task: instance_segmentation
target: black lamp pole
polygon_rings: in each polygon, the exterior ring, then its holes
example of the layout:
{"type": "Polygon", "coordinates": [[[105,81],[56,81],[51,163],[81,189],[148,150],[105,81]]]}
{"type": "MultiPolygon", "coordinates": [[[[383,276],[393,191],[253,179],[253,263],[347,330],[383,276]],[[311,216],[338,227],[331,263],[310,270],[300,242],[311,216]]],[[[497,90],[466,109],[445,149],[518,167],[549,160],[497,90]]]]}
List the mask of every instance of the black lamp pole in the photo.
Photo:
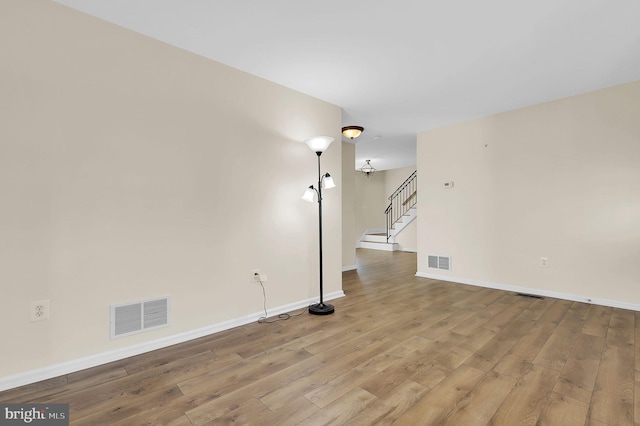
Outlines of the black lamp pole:
{"type": "Polygon", "coordinates": [[[334,313],[334,306],[330,304],[325,304],[323,301],[323,259],[322,226],[322,181],[320,159],[322,152],[317,150],[318,166],[318,184],[317,188],[319,213],[319,276],[320,298],[320,302],[309,306],[309,313],[316,315],[326,315],[334,313]]]}

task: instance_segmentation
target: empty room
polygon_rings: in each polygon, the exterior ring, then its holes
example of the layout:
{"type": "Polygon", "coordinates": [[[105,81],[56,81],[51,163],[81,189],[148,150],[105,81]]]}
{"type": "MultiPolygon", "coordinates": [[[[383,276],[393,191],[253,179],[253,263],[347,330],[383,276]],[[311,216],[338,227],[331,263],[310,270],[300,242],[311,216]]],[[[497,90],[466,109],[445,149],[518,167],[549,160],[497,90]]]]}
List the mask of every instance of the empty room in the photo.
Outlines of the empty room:
{"type": "Polygon", "coordinates": [[[364,1],[274,2],[59,0],[2,0],[0,14],[0,424],[105,425],[442,425],[632,425],[640,422],[640,29],[638,1],[443,2],[406,0],[382,5],[364,1]]]}

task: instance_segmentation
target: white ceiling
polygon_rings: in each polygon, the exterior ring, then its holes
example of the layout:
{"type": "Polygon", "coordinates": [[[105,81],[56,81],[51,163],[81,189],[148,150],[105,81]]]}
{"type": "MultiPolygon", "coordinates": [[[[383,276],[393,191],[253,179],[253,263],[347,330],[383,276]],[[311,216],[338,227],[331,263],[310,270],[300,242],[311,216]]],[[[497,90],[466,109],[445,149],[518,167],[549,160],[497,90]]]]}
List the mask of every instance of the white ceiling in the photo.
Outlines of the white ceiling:
{"type": "Polygon", "coordinates": [[[356,142],[356,168],[370,158],[373,166],[380,170],[415,165],[416,132],[630,81],[640,80],[640,0],[450,0],[397,0],[393,1],[343,0],[304,1],[298,0],[54,0],[66,5],[146,35],[324,100],[343,108],[343,125],[362,125],[366,130],[356,142]]]}

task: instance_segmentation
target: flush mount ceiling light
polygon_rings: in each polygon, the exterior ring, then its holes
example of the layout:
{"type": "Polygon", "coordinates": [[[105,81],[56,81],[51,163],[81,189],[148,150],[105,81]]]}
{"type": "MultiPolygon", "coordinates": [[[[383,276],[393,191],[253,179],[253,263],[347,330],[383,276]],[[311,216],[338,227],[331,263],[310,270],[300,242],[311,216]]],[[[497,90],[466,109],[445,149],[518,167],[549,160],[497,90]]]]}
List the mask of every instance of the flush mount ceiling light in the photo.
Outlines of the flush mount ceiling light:
{"type": "Polygon", "coordinates": [[[342,132],[343,136],[352,140],[360,136],[364,129],[363,127],[359,126],[347,126],[342,128],[342,132]]]}
{"type": "Polygon", "coordinates": [[[360,169],[360,171],[368,177],[374,174],[376,170],[370,163],[371,160],[366,160],[366,163],[360,169]]]}

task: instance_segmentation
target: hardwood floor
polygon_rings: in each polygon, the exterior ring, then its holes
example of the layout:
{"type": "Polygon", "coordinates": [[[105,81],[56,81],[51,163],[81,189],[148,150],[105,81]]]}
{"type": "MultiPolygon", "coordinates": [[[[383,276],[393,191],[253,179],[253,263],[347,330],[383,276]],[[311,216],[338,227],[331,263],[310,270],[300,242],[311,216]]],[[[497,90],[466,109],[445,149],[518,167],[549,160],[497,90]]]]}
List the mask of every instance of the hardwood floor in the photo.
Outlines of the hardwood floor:
{"type": "Polygon", "coordinates": [[[69,402],[72,425],[135,425],[152,424],[181,425],[314,425],[337,424],[362,425],[521,425],[640,425],[640,344],[640,315],[631,311],[548,298],[535,299],[506,292],[415,277],[416,254],[359,249],[358,270],[343,273],[344,298],[332,301],[337,311],[330,316],[303,315],[271,324],[256,323],[99,367],[0,393],[0,402],[69,402]]]}

